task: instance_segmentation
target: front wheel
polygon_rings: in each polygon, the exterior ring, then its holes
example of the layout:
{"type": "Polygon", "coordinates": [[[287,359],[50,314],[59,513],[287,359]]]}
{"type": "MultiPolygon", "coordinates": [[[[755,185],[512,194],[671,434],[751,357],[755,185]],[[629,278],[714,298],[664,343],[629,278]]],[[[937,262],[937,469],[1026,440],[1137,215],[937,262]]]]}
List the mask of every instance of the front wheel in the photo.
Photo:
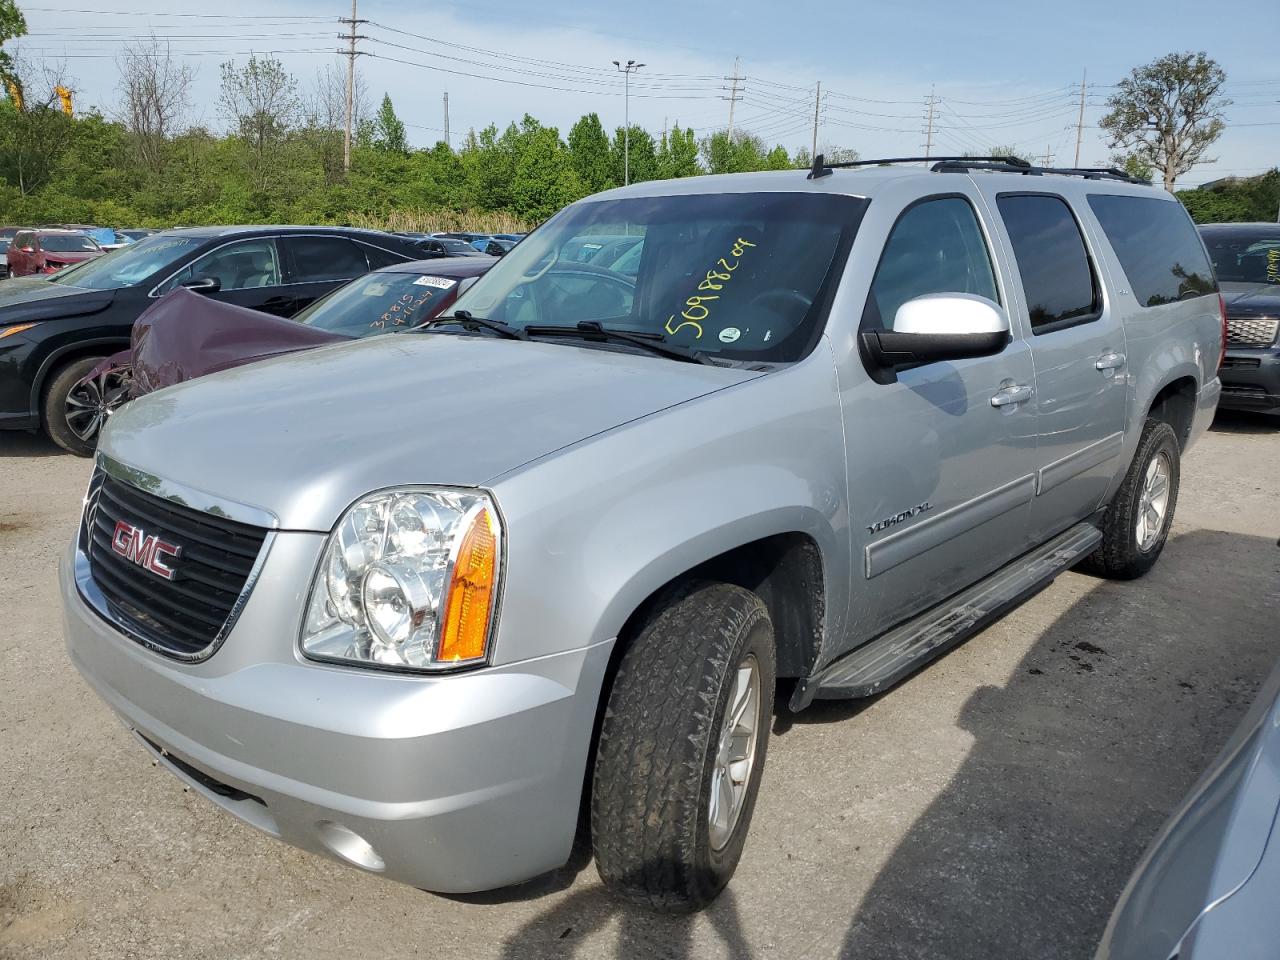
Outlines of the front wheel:
{"type": "Polygon", "coordinates": [[[110,368],[90,378],[89,373],[103,360],[99,357],[91,357],[69,363],[54,374],[45,390],[42,408],[42,418],[47,434],[59,446],[76,455],[84,457],[92,456],[97,444],[98,436],[107,419],[128,399],[128,384],[125,373],[117,368],[110,368]]]}
{"type": "Polygon", "coordinates": [[[1180,448],[1175,433],[1170,424],[1149,418],[1145,423],[1133,461],[1125,478],[1105,513],[1102,525],[1103,539],[1101,545],[1082,563],[1082,568],[1098,575],[1114,579],[1132,579],[1142,576],[1155,564],[1167,540],[1175,509],[1180,479],[1180,448]]]}
{"type": "Polygon", "coordinates": [[[691,911],[709,904],[730,880],[743,850],[764,765],[775,684],[774,635],[768,612],[755,593],[730,584],[698,582],[679,587],[658,603],[623,657],[608,700],[595,763],[591,803],[591,830],[596,863],[606,885],[624,897],[664,911],[691,911]]]}

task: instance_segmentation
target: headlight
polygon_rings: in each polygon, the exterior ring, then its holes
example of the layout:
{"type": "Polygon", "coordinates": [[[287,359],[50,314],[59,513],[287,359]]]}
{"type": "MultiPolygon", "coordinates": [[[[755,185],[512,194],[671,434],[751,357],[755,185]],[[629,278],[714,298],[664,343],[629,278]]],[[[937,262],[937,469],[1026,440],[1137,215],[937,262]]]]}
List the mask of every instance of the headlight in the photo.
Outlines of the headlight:
{"type": "Polygon", "coordinates": [[[429,671],[486,662],[501,573],[501,525],[496,507],[487,493],[443,488],[403,488],[369,495],[348,508],[328,540],[309,597],[302,637],[302,651],[312,658],[429,671]]]}

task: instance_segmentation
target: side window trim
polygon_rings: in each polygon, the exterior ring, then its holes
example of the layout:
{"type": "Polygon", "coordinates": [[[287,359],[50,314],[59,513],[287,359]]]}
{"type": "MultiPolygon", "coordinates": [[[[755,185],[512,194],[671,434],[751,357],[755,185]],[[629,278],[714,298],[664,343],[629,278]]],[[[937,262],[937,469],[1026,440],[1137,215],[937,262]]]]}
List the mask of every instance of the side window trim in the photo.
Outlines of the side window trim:
{"type": "Polygon", "coordinates": [[[973,216],[982,240],[998,298],[998,305],[1008,311],[1009,292],[1006,287],[1004,272],[1000,269],[995,252],[997,248],[996,239],[981,213],[979,205],[971,195],[958,191],[950,191],[919,197],[909,202],[899,211],[887,233],[867,289],[867,300],[864,304],[858,327],[859,334],[868,328],[866,303],[871,299],[876,280],[879,275],[890,243],[903,219],[916,208],[926,203],[948,199],[959,199],[967,204],[973,216]]]}
{"type": "MultiPolygon", "coordinates": [[[[1057,200],[1063,204],[1072,218],[1083,247],[1093,290],[1093,310],[1084,315],[1050,322],[1037,327],[1031,324],[1028,314],[1028,329],[1032,336],[1043,336],[1082,325],[1099,321],[1107,311],[1106,290],[1100,275],[1100,263],[1094,245],[1094,238],[1082,222],[1080,215],[1067,197],[1063,194],[1045,190],[1022,190],[1018,191],[1000,191],[995,194],[997,213],[999,209],[998,202],[1001,198],[1030,197],[1042,197],[1057,200]]],[[[1029,311],[1030,307],[1017,258],[1010,236],[1010,266],[1017,274],[1019,285],[1022,289],[1023,309],[1029,311]]]]}
{"type": "MultiPolygon", "coordinates": [[[[284,285],[284,268],[281,248],[278,242],[278,236],[264,235],[235,239],[199,254],[155,288],[158,289],[164,286],[176,277],[189,270],[193,271],[192,276],[195,276],[194,267],[213,256],[229,248],[246,244],[266,242],[273,244],[275,248],[276,265],[278,269],[280,283],[267,285],[273,287],[284,285]]],[[[225,287],[219,292],[233,292],[249,289],[261,289],[253,287],[225,287]]]]}
{"type": "Polygon", "coordinates": [[[341,234],[286,234],[275,238],[282,265],[282,285],[288,286],[321,283],[346,283],[371,271],[369,256],[361,242],[351,237],[341,234]],[[312,279],[298,279],[299,272],[297,266],[295,240],[319,239],[343,241],[352,246],[364,260],[365,268],[363,272],[344,277],[312,279]],[[287,274],[285,268],[287,262],[287,274]]]}

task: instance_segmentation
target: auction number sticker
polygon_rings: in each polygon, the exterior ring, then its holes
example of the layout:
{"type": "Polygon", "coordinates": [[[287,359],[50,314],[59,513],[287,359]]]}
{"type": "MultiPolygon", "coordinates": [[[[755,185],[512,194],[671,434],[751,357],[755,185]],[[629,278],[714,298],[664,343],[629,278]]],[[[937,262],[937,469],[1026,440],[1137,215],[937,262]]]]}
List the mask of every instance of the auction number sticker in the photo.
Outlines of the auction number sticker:
{"type": "Polygon", "coordinates": [[[421,276],[413,281],[414,285],[427,286],[443,289],[447,289],[453,286],[457,281],[453,279],[430,276],[421,276]]]}
{"type": "Polygon", "coordinates": [[[695,338],[701,339],[704,332],[702,324],[711,314],[711,309],[707,304],[720,299],[720,293],[732,280],[734,274],[749,249],[755,248],[756,244],[739,237],[734,243],[731,250],[732,264],[727,257],[720,258],[697,287],[700,292],[689,297],[685,302],[684,308],[678,315],[682,320],[677,323],[677,314],[672,314],[664,326],[668,335],[675,335],[686,327],[693,328],[695,338]]]}

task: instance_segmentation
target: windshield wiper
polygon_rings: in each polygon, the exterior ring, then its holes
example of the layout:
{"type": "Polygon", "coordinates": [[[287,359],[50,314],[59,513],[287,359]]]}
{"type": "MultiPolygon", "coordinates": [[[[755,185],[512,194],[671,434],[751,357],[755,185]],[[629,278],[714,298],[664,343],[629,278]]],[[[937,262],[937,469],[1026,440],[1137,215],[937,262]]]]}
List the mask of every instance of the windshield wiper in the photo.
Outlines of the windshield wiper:
{"type": "Polygon", "coordinates": [[[498,321],[475,316],[467,310],[459,310],[449,315],[433,318],[415,329],[423,331],[440,324],[455,323],[471,329],[485,328],[494,331],[507,339],[528,340],[527,332],[498,321]]]}
{"type": "Polygon", "coordinates": [[[611,340],[626,343],[666,357],[692,363],[716,365],[706,354],[667,342],[661,334],[646,332],[626,332],[604,327],[599,321],[580,321],[574,326],[542,325],[526,326],[523,331],[528,337],[545,336],[571,337],[600,342],[611,340]]]}

